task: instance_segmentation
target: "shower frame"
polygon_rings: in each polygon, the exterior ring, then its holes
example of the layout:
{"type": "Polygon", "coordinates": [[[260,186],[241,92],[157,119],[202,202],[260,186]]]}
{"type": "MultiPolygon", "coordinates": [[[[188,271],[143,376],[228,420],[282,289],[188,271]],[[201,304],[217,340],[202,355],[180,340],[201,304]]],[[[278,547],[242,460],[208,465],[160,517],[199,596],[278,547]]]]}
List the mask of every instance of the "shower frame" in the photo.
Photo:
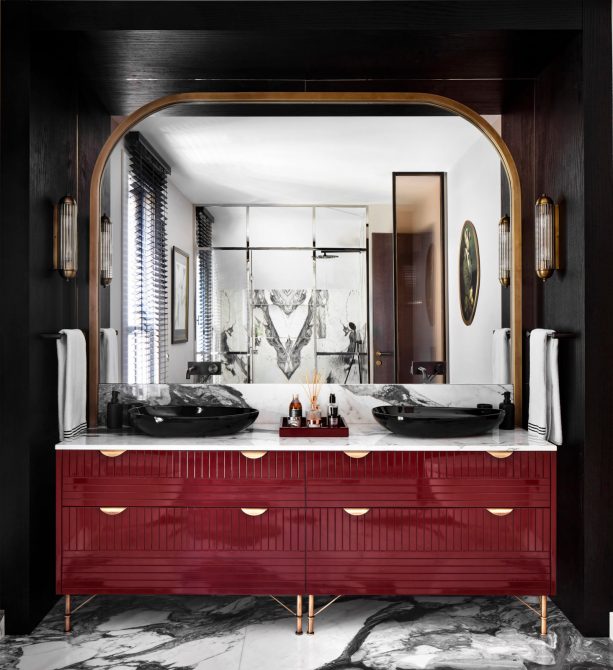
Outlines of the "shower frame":
{"type": "MultiPolygon", "coordinates": [[[[245,251],[246,286],[247,296],[247,320],[248,342],[247,351],[232,351],[227,353],[247,356],[247,376],[246,383],[254,383],[254,357],[256,353],[254,342],[255,338],[253,313],[254,309],[253,298],[252,252],[261,251],[308,251],[312,253],[312,265],[313,291],[317,290],[317,254],[321,252],[336,253],[352,253],[365,254],[365,331],[362,343],[366,343],[366,351],[357,353],[359,377],[364,372],[365,379],[360,379],[360,383],[370,383],[370,256],[369,233],[369,206],[352,204],[288,204],[270,203],[246,204],[226,204],[209,203],[194,205],[193,247],[197,256],[200,251],[245,251]],[[279,208],[311,209],[312,246],[251,246],[249,225],[250,209],[279,208]],[[201,247],[197,245],[195,211],[201,207],[206,209],[219,208],[246,208],[245,246],[213,245],[201,247]],[[365,211],[364,230],[364,246],[350,247],[318,246],[316,238],[316,209],[359,209],[365,211]],[[365,360],[364,369],[361,363],[365,360]]],[[[320,356],[347,356],[351,352],[319,352],[317,348],[317,325],[318,313],[317,308],[314,312],[313,325],[314,335],[312,339],[313,352],[316,370],[320,356]]],[[[196,296],[198,273],[193,272],[193,289],[196,296]]],[[[197,333],[197,310],[194,310],[194,328],[197,333]]],[[[196,350],[196,361],[207,353],[196,350]]]]}

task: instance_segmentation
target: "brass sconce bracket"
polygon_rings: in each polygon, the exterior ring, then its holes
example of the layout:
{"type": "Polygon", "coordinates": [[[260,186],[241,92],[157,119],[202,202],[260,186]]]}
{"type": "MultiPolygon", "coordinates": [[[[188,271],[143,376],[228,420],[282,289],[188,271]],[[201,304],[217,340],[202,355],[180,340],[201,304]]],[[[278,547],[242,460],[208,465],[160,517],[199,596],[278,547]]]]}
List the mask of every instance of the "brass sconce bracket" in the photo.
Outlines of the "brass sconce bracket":
{"type": "Polygon", "coordinates": [[[59,253],[58,246],[59,248],[58,229],[58,207],[56,203],[53,206],[53,263],[52,267],[56,272],[59,268],[59,263],[58,259],[59,253]]]}
{"type": "Polygon", "coordinates": [[[560,244],[560,225],[559,208],[559,204],[555,203],[554,206],[554,254],[555,252],[554,261],[554,268],[557,272],[562,269],[561,259],[560,244]]]}

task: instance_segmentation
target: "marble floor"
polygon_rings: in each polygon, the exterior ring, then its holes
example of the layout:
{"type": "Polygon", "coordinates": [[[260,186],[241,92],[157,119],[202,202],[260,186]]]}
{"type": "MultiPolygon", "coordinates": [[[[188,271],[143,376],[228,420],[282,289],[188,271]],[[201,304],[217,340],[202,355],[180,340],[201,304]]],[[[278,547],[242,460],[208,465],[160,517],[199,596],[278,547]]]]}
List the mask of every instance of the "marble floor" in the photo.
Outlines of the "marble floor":
{"type": "Polygon", "coordinates": [[[515,670],[543,668],[574,669],[613,668],[613,642],[583,638],[558,608],[550,604],[550,631],[546,638],[539,637],[537,616],[512,598],[430,597],[374,598],[342,598],[317,617],[315,636],[293,635],[293,618],[267,597],[152,597],[113,596],[97,598],[75,614],[72,634],[62,634],[63,619],[62,602],[57,605],[30,636],[0,639],[0,668],[27,670],[294,670],[397,670],[421,669],[456,670],[515,670]]]}

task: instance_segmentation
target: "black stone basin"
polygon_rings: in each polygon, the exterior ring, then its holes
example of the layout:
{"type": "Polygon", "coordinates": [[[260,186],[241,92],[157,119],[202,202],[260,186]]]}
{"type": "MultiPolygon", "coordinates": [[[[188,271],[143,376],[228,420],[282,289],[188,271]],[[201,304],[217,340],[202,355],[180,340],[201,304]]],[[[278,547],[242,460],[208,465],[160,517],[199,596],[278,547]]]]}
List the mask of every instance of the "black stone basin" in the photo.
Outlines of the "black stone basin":
{"type": "Polygon", "coordinates": [[[142,405],[129,410],[132,421],[137,430],[153,437],[208,437],[234,434],[248,427],[255,421],[259,414],[258,410],[249,408],[221,406],[177,405],[153,406],[149,405],[142,405]]]}
{"type": "Polygon", "coordinates": [[[377,422],[393,433],[408,437],[431,438],[446,438],[470,436],[483,434],[499,426],[504,417],[504,410],[499,409],[407,406],[380,406],[372,409],[373,415],[377,422]]]}

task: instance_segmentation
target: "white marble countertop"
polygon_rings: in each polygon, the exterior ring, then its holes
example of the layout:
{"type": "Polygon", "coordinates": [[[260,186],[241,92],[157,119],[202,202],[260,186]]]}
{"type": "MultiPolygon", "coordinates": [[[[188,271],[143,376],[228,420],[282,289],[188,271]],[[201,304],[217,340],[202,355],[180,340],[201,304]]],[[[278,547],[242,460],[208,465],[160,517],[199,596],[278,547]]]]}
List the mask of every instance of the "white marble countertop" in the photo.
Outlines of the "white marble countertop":
{"type": "Polygon", "coordinates": [[[155,438],[133,432],[109,432],[105,430],[93,430],[71,440],[63,441],[56,445],[56,450],[176,450],[239,451],[261,450],[270,451],[293,451],[306,450],[329,451],[361,450],[412,451],[557,451],[557,446],[543,439],[532,435],[522,428],[509,431],[497,430],[479,436],[459,438],[407,438],[394,434],[375,424],[351,424],[348,438],[279,438],[277,425],[256,424],[251,428],[234,435],[204,438],[155,438]]]}

